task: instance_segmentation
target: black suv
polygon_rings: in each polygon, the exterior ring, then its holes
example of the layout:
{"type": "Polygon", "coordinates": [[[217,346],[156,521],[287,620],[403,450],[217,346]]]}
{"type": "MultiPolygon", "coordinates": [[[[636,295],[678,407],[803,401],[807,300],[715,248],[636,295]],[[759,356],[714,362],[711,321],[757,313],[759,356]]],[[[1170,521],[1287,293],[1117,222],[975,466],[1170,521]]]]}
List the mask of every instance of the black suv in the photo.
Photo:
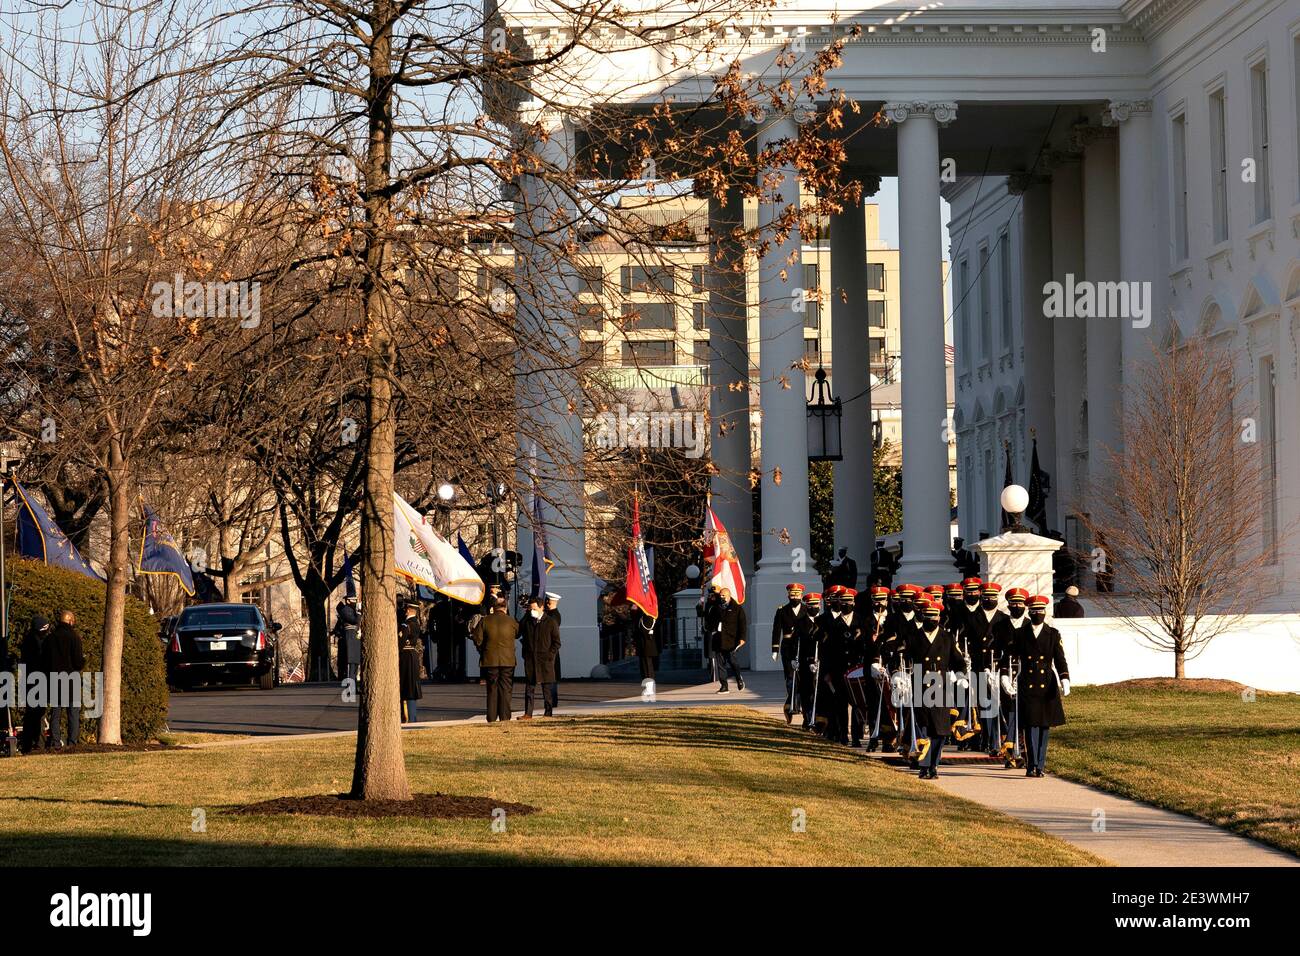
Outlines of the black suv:
{"type": "Polygon", "coordinates": [[[184,609],[173,625],[166,655],[167,679],[172,687],[183,690],[202,684],[256,682],[261,689],[269,689],[279,684],[277,634],[283,626],[278,623],[267,624],[257,606],[239,603],[215,603],[190,606],[184,609]]]}

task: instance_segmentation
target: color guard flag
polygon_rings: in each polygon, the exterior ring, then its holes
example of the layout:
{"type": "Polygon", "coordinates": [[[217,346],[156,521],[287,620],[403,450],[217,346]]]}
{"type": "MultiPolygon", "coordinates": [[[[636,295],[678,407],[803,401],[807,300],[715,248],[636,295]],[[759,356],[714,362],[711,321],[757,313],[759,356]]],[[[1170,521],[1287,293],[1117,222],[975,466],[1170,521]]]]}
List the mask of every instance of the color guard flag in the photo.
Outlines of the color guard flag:
{"type": "Polygon", "coordinates": [[[729,589],[736,603],[743,604],[745,597],[745,583],[741,566],[728,533],[710,506],[706,508],[703,557],[708,578],[705,584],[705,589],[712,585],[729,589]]]}
{"type": "Polygon", "coordinates": [[[456,549],[436,532],[426,519],[398,494],[394,492],[394,557],[396,573],[419,585],[423,585],[456,600],[470,604],[481,604],[486,590],[483,582],[475,570],[456,549]]]}
{"type": "Polygon", "coordinates": [[[554,566],[549,547],[542,512],[542,504],[540,496],[534,493],[533,497],[532,526],[533,537],[532,582],[530,596],[544,595],[548,586],[548,573],[554,566]]]}
{"type": "Polygon", "coordinates": [[[175,575],[180,585],[187,595],[194,596],[195,585],[188,562],[181,552],[172,535],[162,525],[155,512],[141,499],[142,518],[145,524],[138,569],[141,574],[175,575]]]}
{"type": "Polygon", "coordinates": [[[639,503],[634,495],[633,510],[632,541],[628,551],[625,589],[628,601],[642,610],[648,617],[657,619],[659,613],[657,597],[641,532],[639,517],[639,503]]]}
{"type": "Polygon", "coordinates": [[[43,561],[44,563],[80,573],[100,581],[105,581],[80,554],[78,550],[42,508],[16,480],[11,479],[18,498],[17,519],[17,550],[21,555],[43,561]]]}

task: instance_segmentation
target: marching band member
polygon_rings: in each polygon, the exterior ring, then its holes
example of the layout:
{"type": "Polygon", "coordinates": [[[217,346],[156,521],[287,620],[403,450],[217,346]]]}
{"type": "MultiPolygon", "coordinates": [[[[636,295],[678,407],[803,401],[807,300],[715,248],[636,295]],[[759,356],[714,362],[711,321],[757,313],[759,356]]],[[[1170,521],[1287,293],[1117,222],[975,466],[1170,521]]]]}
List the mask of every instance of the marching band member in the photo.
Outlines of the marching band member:
{"type": "MultiPolygon", "coordinates": [[[[996,644],[996,629],[1003,627],[999,622],[1008,618],[998,607],[1002,589],[1000,584],[993,582],[983,582],[981,589],[981,599],[978,610],[967,613],[966,652],[970,657],[976,686],[984,690],[987,696],[992,696],[993,686],[992,682],[999,649],[996,644]]],[[[996,705],[991,705],[980,708],[982,729],[970,743],[970,749],[983,749],[996,752],[996,735],[992,730],[992,722],[997,718],[996,705]]]]}
{"type": "Polygon", "coordinates": [[[772,661],[781,660],[786,690],[784,713],[788,724],[792,722],[798,690],[795,677],[800,646],[809,639],[811,617],[806,612],[803,604],[804,586],[799,583],[789,583],[787,587],[788,602],[778,608],[774,616],[772,635],[772,661]]]}
{"type": "MultiPolygon", "coordinates": [[[[1049,729],[1066,723],[1062,701],[1070,692],[1068,667],[1059,631],[1046,623],[1046,611],[1051,599],[1041,594],[1028,598],[1028,624],[1015,630],[1012,645],[1003,653],[1006,659],[1014,658],[1019,666],[1018,694],[1020,724],[1025,728],[1026,744],[1026,777],[1042,777],[1045,764],[1049,729]]],[[[1004,690],[1011,690],[1009,676],[1004,676],[1004,690]]]]}
{"type": "Polygon", "coordinates": [[[960,581],[946,586],[945,590],[943,611],[941,615],[941,625],[954,634],[959,633],[964,616],[963,595],[963,588],[960,581]]]}
{"type": "Polygon", "coordinates": [[[895,644],[898,638],[894,617],[889,610],[890,588],[882,586],[871,587],[871,615],[864,628],[864,662],[869,663],[870,678],[867,685],[867,717],[872,723],[872,733],[868,742],[868,751],[874,751],[879,747],[890,750],[897,738],[897,728],[888,702],[890,697],[887,681],[889,674],[888,666],[896,654],[895,644]]]}
{"type": "Polygon", "coordinates": [[[920,779],[935,779],[945,737],[952,728],[947,689],[951,680],[959,687],[970,687],[964,676],[965,663],[952,635],[940,628],[941,606],[927,600],[923,607],[923,626],[908,635],[906,655],[915,670],[920,669],[920,679],[913,678],[913,693],[920,691],[920,699],[915,702],[918,734],[923,730],[931,743],[919,773],[920,779]],[[937,706],[932,698],[936,693],[936,687],[940,689],[937,706]]]}
{"type": "MultiPolygon", "coordinates": [[[[998,658],[1000,662],[1006,659],[1006,650],[1015,642],[1015,632],[1020,628],[1027,625],[1026,604],[1030,596],[1028,590],[1022,587],[1012,587],[1006,591],[1007,610],[1006,615],[995,619],[994,630],[994,643],[998,651],[998,658]]],[[[1006,693],[1004,688],[999,687],[1000,701],[1000,717],[1002,732],[1001,736],[1005,739],[1011,731],[1010,721],[1014,700],[1006,693]]]]}

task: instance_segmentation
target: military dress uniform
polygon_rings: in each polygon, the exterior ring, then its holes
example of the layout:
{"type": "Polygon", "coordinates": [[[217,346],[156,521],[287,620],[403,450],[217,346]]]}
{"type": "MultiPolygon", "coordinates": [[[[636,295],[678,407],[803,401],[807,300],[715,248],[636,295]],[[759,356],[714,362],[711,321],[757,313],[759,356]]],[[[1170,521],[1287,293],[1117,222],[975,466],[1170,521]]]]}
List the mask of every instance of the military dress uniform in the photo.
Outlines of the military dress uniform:
{"type": "MultiPolygon", "coordinates": [[[[1026,775],[1041,777],[1044,770],[1049,729],[1066,723],[1062,700],[1069,692],[1069,673],[1060,633],[1057,629],[1043,621],[1039,624],[1030,623],[1016,630],[1014,645],[1007,649],[1005,656],[1018,664],[1017,695],[1019,699],[1019,723],[1026,733],[1026,775]]],[[[1028,604],[1030,611],[1044,610],[1050,605],[1050,599],[1042,595],[1030,597],[1028,604]]]]}
{"type": "Polygon", "coordinates": [[[805,589],[802,584],[794,583],[787,586],[789,601],[778,608],[774,616],[772,635],[772,655],[781,659],[786,692],[786,697],[783,709],[788,723],[792,722],[794,713],[802,706],[798,701],[798,683],[795,678],[802,646],[809,638],[811,627],[811,617],[803,603],[805,589]]]}
{"type": "MultiPolygon", "coordinates": [[[[984,608],[984,603],[996,603],[1001,594],[1001,585],[995,582],[984,582],[981,587],[983,603],[974,610],[967,609],[964,648],[971,660],[972,687],[985,689],[986,699],[994,698],[988,689],[992,689],[1000,650],[997,644],[997,636],[1005,621],[1009,620],[1002,610],[984,608]]],[[[981,730],[970,742],[970,749],[996,750],[998,706],[995,698],[986,705],[979,708],[981,730]]]]}
{"type": "Polygon", "coordinates": [[[875,586],[870,589],[873,606],[864,620],[864,662],[870,670],[867,686],[867,718],[871,725],[868,749],[874,751],[877,746],[887,750],[895,744],[897,737],[896,713],[891,706],[887,681],[890,665],[896,656],[897,627],[888,605],[892,595],[889,587],[875,586]],[[877,612],[875,605],[883,601],[885,606],[877,612]]]}
{"type": "MultiPolygon", "coordinates": [[[[1028,590],[1022,587],[1013,587],[1006,591],[1008,613],[995,619],[993,627],[994,633],[994,644],[998,651],[999,670],[1005,675],[1006,669],[1007,650],[1015,643],[1017,630],[1028,624],[1028,618],[1024,613],[1029,596],[1028,590]],[[1021,612],[1014,616],[1009,612],[1014,610],[1021,612]]],[[[999,679],[998,693],[1000,702],[998,731],[1004,745],[1014,732],[1011,723],[1014,704],[1014,698],[1007,693],[999,679]]]]}
{"type": "Polygon", "coordinates": [[[804,595],[805,613],[807,620],[807,630],[803,640],[798,645],[797,677],[798,683],[798,699],[802,720],[802,729],[808,730],[813,728],[815,719],[814,706],[816,683],[816,677],[813,666],[818,656],[818,646],[821,636],[822,606],[822,595],[818,592],[811,592],[804,595]]]}
{"type": "MultiPolygon", "coordinates": [[[[916,716],[918,735],[929,738],[929,748],[921,767],[921,778],[936,778],[944,739],[951,730],[952,719],[948,703],[948,674],[964,671],[964,661],[953,635],[938,626],[941,610],[940,605],[926,601],[923,611],[926,623],[933,621],[936,630],[928,633],[923,629],[915,630],[907,639],[906,657],[920,673],[919,688],[914,681],[913,693],[920,691],[921,697],[914,701],[913,709],[916,716]]],[[[965,683],[965,676],[958,678],[958,684],[965,683]]]]}

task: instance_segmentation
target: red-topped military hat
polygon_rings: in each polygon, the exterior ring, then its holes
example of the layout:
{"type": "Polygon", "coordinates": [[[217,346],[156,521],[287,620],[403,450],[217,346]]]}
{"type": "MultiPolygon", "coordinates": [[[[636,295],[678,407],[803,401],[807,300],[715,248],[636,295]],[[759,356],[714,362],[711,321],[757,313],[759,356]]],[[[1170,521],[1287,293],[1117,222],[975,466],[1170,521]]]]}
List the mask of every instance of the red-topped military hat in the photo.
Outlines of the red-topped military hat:
{"type": "Polygon", "coordinates": [[[1024,587],[1011,587],[1006,593],[1006,599],[1009,603],[1016,602],[1026,602],[1029,598],[1029,592],[1024,587]]]}
{"type": "Polygon", "coordinates": [[[1050,604],[1050,600],[1047,596],[1041,595],[1035,595],[1028,598],[1028,607],[1031,609],[1045,609],[1050,604]]]}

